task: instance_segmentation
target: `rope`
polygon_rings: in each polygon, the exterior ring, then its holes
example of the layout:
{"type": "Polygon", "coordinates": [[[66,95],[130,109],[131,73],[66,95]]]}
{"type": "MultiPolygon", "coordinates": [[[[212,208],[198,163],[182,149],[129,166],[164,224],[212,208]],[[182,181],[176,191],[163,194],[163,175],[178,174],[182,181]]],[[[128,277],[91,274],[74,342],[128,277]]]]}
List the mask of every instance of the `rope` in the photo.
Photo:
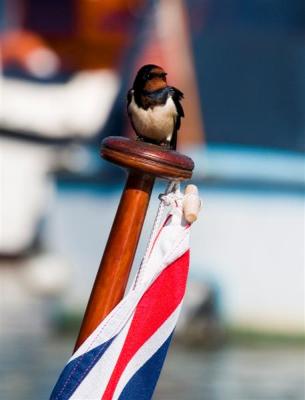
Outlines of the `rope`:
{"type": "Polygon", "coordinates": [[[170,205],[174,203],[176,196],[177,190],[180,194],[180,185],[175,181],[170,181],[167,186],[165,193],[159,195],[158,197],[160,201],[159,205],[150,236],[146,250],[134,282],[133,289],[139,284],[140,280],[140,276],[147,263],[153,245],[157,234],[160,228],[163,214],[165,207],[170,205]]]}

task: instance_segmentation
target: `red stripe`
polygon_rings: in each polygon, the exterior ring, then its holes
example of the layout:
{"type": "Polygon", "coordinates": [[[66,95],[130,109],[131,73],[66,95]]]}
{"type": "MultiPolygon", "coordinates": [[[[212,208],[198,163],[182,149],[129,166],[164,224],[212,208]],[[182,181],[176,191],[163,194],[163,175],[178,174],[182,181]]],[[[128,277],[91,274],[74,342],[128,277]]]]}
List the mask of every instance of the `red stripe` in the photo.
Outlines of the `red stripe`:
{"type": "Polygon", "coordinates": [[[184,296],[189,263],[189,250],[167,267],[145,293],[137,306],[130,328],[123,347],[106,389],[102,398],[104,400],[108,400],[112,399],[117,384],[127,364],[139,349],[155,332],[173,312],[181,302],[184,296]]]}

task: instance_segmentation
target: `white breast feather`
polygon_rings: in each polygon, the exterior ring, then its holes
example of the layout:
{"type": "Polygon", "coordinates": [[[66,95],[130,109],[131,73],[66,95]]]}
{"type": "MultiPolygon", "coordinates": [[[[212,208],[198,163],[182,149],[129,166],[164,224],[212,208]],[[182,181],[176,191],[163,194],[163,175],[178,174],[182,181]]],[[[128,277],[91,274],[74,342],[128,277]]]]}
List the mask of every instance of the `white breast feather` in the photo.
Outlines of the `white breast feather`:
{"type": "Polygon", "coordinates": [[[165,104],[144,110],[137,105],[134,100],[134,96],[132,94],[132,98],[128,108],[128,111],[136,131],[140,135],[154,140],[163,141],[165,140],[170,141],[172,136],[177,116],[177,110],[172,97],[169,96],[165,104]]]}

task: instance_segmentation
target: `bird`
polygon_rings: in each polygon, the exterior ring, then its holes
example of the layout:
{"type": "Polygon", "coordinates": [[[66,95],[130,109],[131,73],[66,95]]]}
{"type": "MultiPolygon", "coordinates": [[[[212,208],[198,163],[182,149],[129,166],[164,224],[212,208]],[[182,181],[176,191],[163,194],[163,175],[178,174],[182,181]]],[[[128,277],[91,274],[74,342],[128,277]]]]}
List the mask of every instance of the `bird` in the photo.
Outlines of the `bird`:
{"type": "Polygon", "coordinates": [[[127,110],[130,121],[138,140],[160,145],[175,150],[177,145],[177,133],[180,127],[182,117],[184,117],[184,111],[180,102],[183,98],[183,94],[179,89],[167,85],[166,73],[162,67],[152,64],[148,64],[141,67],[137,73],[132,87],[127,94],[127,110]]]}

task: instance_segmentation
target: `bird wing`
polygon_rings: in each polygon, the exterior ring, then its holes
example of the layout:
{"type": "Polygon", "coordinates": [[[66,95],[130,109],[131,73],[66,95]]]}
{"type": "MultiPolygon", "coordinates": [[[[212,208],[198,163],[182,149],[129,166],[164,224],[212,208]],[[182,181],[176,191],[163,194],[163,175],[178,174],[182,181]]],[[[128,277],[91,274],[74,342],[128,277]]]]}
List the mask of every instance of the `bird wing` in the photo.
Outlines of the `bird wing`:
{"type": "Polygon", "coordinates": [[[140,135],[138,134],[135,126],[133,122],[132,115],[129,109],[129,106],[131,102],[134,95],[134,91],[135,90],[131,89],[127,92],[127,112],[129,119],[130,122],[133,129],[138,136],[140,135]]]}
{"type": "Polygon", "coordinates": [[[177,112],[178,115],[175,119],[175,123],[172,137],[171,141],[171,145],[172,149],[176,149],[177,143],[177,133],[180,127],[181,123],[181,117],[184,117],[184,111],[182,106],[180,102],[184,96],[182,92],[178,89],[174,87],[169,87],[169,93],[171,96],[175,105],[177,112]]]}
{"type": "Polygon", "coordinates": [[[174,87],[170,87],[170,93],[172,97],[176,107],[178,114],[180,117],[184,117],[184,111],[182,106],[180,102],[183,98],[184,96],[182,92],[178,89],[174,87]]]}
{"type": "Polygon", "coordinates": [[[127,95],[127,109],[128,115],[130,114],[129,111],[129,106],[132,100],[132,98],[134,90],[133,89],[129,89],[131,90],[128,90],[127,95]]]}
{"type": "Polygon", "coordinates": [[[169,90],[169,92],[173,100],[177,110],[178,115],[176,119],[175,127],[175,131],[179,130],[181,123],[181,117],[184,117],[184,111],[182,106],[180,102],[184,96],[182,92],[178,89],[174,87],[170,87],[169,90]]]}

